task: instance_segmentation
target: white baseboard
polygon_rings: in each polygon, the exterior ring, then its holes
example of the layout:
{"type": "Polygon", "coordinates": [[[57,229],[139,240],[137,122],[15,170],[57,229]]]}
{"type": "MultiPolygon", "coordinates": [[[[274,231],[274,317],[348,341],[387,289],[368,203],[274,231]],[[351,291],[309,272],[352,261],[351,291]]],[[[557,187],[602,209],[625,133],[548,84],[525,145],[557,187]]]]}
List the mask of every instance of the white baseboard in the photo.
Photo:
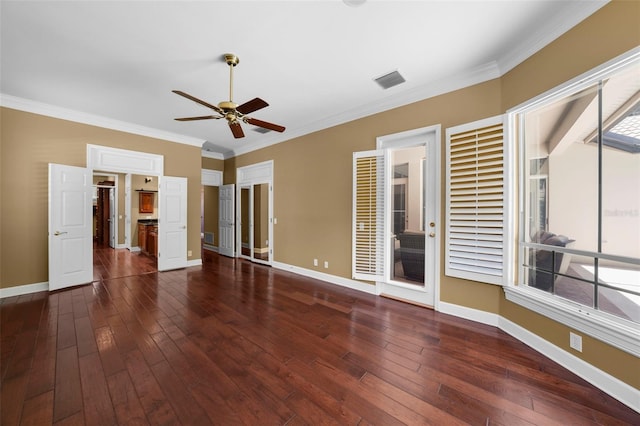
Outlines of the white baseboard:
{"type": "Polygon", "coordinates": [[[139,252],[141,251],[140,247],[131,247],[130,250],[130,252],[139,252]]]}
{"type": "Polygon", "coordinates": [[[0,299],[10,297],[28,294],[44,291],[49,291],[49,282],[43,282],[41,283],[37,283],[25,285],[3,288],[0,289],[0,299]]]}
{"type": "Polygon", "coordinates": [[[553,344],[513,322],[498,315],[445,302],[440,302],[438,311],[466,319],[497,327],[582,378],[636,411],[640,412],[640,394],[638,390],[553,344]]]}
{"type": "Polygon", "coordinates": [[[204,244],[203,243],[202,248],[206,250],[215,252],[219,252],[219,248],[217,246],[213,246],[208,244],[204,244]]]}
{"type": "Polygon", "coordinates": [[[499,327],[500,316],[496,314],[484,311],[453,304],[441,301],[438,304],[438,311],[444,313],[492,326],[499,327]]]}
{"type": "Polygon", "coordinates": [[[370,285],[362,282],[341,277],[317,271],[299,267],[293,265],[277,262],[273,262],[272,265],[275,268],[295,273],[304,276],[324,281],[333,284],[371,294],[377,294],[376,287],[375,285],[370,285]]]}
{"type": "Polygon", "coordinates": [[[188,260],[187,263],[187,267],[198,266],[202,265],[202,259],[194,259],[192,260],[188,260]]]}

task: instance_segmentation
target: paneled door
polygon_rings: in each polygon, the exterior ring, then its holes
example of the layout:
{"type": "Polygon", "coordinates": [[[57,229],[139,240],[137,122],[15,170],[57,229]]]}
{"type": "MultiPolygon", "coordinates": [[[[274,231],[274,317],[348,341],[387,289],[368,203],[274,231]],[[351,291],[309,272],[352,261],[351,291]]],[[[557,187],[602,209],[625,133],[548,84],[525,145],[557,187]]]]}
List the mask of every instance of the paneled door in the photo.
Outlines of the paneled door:
{"type": "Polygon", "coordinates": [[[77,285],[89,283],[93,280],[92,214],[92,174],[89,169],[49,163],[49,233],[48,237],[49,259],[49,290],[55,290],[77,285]]]}
{"type": "Polygon", "coordinates": [[[235,257],[235,204],[234,202],[235,184],[220,185],[219,194],[219,253],[226,256],[235,257]]]}
{"type": "Polygon", "coordinates": [[[160,178],[159,197],[159,212],[160,210],[158,233],[158,270],[162,271],[187,267],[187,178],[163,176],[160,178]]]}

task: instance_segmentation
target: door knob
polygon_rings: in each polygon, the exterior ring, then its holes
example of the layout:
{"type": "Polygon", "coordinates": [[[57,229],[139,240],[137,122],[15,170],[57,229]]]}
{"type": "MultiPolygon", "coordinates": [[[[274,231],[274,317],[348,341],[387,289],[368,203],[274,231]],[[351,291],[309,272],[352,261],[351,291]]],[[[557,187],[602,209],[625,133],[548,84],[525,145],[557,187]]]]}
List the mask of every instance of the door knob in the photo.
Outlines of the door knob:
{"type": "Polygon", "coordinates": [[[54,235],[57,236],[64,234],[67,234],[66,230],[65,232],[55,231],[54,235]]]}
{"type": "Polygon", "coordinates": [[[433,238],[434,236],[435,238],[435,232],[431,232],[430,231],[429,236],[433,238]]]}

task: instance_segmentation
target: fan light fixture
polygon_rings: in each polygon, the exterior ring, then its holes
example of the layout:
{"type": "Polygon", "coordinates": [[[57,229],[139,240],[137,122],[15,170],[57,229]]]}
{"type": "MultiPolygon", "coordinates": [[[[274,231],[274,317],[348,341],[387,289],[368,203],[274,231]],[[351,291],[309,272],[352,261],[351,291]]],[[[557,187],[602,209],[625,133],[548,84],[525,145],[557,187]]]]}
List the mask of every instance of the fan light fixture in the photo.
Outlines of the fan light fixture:
{"type": "Polygon", "coordinates": [[[255,98],[241,105],[236,104],[233,100],[233,68],[238,65],[239,59],[236,55],[229,53],[224,55],[224,59],[230,69],[229,100],[221,102],[216,106],[194,97],[182,91],[176,90],[172,92],[213,110],[218,115],[212,115],[192,117],[176,118],[177,121],[187,121],[217,119],[226,119],[232,133],[235,138],[241,138],[245,136],[241,126],[242,122],[263,128],[280,132],[284,131],[285,127],[275,124],[252,118],[246,115],[268,106],[267,102],[259,98],[255,98]]]}

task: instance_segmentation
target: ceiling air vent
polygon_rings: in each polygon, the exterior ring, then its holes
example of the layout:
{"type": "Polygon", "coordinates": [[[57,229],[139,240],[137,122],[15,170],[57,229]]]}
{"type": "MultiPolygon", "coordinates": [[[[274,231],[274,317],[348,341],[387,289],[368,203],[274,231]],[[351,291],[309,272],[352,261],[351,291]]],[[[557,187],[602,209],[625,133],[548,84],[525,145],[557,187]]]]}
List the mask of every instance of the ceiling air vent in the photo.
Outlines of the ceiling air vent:
{"type": "Polygon", "coordinates": [[[264,128],[258,127],[257,127],[253,129],[253,130],[259,133],[264,134],[271,131],[272,130],[264,128]]]}
{"type": "Polygon", "coordinates": [[[378,83],[385,90],[405,82],[406,81],[402,75],[397,71],[392,72],[388,73],[377,78],[373,80],[378,83]]]}

